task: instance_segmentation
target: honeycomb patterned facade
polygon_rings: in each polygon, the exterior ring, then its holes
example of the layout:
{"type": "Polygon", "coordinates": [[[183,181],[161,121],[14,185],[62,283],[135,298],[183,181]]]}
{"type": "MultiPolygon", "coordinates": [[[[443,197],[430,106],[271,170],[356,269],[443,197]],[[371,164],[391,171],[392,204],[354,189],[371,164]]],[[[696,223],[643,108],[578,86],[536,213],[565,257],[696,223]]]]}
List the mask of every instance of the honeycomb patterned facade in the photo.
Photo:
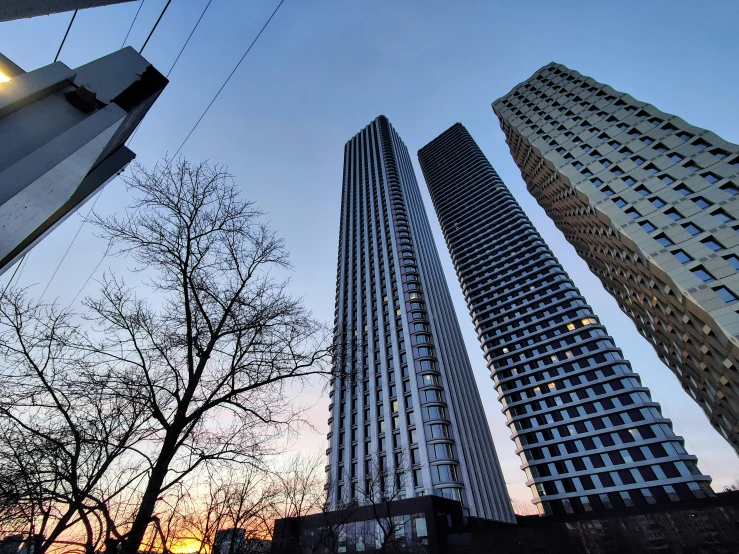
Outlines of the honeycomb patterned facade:
{"type": "Polygon", "coordinates": [[[695,457],[685,451],[682,438],[674,435],[671,424],[589,306],[465,128],[457,123],[419,151],[419,160],[494,383],[534,499],[541,514],[563,514],[662,503],[711,495],[710,478],[699,473],[695,457]]]}
{"type": "Polygon", "coordinates": [[[739,453],[739,314],[739,201],[739,147],[685,121],[558,64],[551,63],[492,104],[512,153],[530,192],[654,348],[662,361],[672,369],[683,387],[704,410],[712,424],[739,453]]]}

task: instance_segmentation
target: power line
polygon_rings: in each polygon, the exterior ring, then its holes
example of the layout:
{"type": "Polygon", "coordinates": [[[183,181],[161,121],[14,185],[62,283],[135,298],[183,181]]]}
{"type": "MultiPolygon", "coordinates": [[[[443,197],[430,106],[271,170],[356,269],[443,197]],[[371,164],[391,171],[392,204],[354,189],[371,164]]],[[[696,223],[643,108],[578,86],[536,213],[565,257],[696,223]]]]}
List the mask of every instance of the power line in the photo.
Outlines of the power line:
{"type": "Polygon", "coordinates": [[[168,0],[166,4],[146,39],[143,45],[139,51],[140,55],[142,53],[148,42],[151,37],[156,29],[163,16],[170,4],[172,0],[168,0]]]}
{"type": "Polygon", "coordinates": [[[86,217],[84,218],[77,231],[53,273],[39,298],[39,302],[42,299],[62,264],[76,240],[80,232],[87,221],[100,197],[102,192],[102,189],[97,195],[86,217]]]}
{"type": "MultiPolygon", "coordinates": [[[[167,79],[171,73],[176,65],[189,42],[204,16],[210,5],[213,0],[208,0],[207,4],[201,14],[184,44],[178,54],[172,65],[166,75],[167,79]]],[[[129,145],[140,127],[143,120],[136,126],[134,131],[129,138],[126,145],[129,145]]]]}
{"type": "Polygon", "coordinates": [[[101,258],[84,283],[70,303],[68,307],[71,307],[87,285],[102,263],[108,255],[110,251],[110,244],[101,258]]]}
{"type": "Polygon", "coordinates": [[[191,32],[177,56],[175,60],[166,75],[167,79],[168,78],[181,56],[188,44],[194,33],[198,27],[212,1],[213,0],[208,0],[208,1],[203,11],[197,21],[191,32]]]}
{"type": "Polygon", "coordinates": [[[229,75],[208,105],[175,153],[173,157],[176,157],[182,148],[198,126],[213,104],[239,67],[252,48],[284,2],[284,0],[281,0],[259,32],[229,75]]]}
{"type": "Polygon", "coordinates": [[[57,61],[71,28],[74,21],[76,17],[78,10],[75,10],[62,40],[58,50],[54,59],[54,63],[57,61]]]}
{"type": "Polygon", "coordinates": [[[127,40],[136,21],[140,12],[145,1],[146,0],[141,0],[141,1],[135,15],[133,20],[130,26],[122,44],[121,47],[122,48],[124,47],[127,40]]]}

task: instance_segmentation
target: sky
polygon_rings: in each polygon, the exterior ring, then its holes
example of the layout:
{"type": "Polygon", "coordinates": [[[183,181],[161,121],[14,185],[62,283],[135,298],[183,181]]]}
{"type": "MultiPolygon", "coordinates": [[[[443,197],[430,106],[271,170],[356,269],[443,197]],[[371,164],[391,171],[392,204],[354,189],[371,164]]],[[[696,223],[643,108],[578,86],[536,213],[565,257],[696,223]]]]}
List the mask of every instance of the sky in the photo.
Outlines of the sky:
{"type": "MultiPolygon", "coordinates": [[[[386,114],[409,148],[510,494],[519,503],[527,504],[531,498],[503,416],[416,159],[416,151],[457,121],[465,125],[543,236],[673,423],[677,434],[685,437],[687,450],[699,457],[700,470],[713,476],[715,491],[739,480],[739,459],[694,403],[526,190],[490,104],[551,60],[558,62],[735,142],[739,142],[739,42],[736,35],[739,7],[737,0],[540,1],[404,0],[349,1],[287,0],[182,150],[188,160],[226,164],[247,197],[268,213],[266,218],[286,241],[292,257],[291,288],[321,320],[331,323],[333,318],[343,154],[343,144],[379,114],[386,114]]],[[[146,166],[174,153],[280,0],[214,0],[169,78],[171,82],[146,117],[130,146],[146,166]]],[[[103,258],[105,244],[79,214],[70,218],[32,251],[18,281],[22,286],[34,285],[38,295],[49,284],[45,297],[69,304],[102,258],[102,264],[82,294],[93,294],[104,270],[127,271],[126,260],[103,258]],[[50,279],[68,247],[69,251],[54,278],[50,279]]],[[[139,5],[139,1],[80,11],[58,59],[73,68],[120,48],[139,5]]],[[[28,71],[52,62],[70,19],[70,13],[0,23],[0,51],[28,71]]],[[[173,1],[143,53],[145,57],[166,75],[208,0],[173,1]]],[[[295,451],[315,452],[325,449],[329,400],[318,383],[302,391],[314,428],[306,427],[290,446],[295,451]]],[[[139,50],[167,0],[145,0],[127,43],[139,50]]],[[[114,180],[101,194],[94,209],[102,214],[116,213],[130,201],[122,181],[114,180]]]]}

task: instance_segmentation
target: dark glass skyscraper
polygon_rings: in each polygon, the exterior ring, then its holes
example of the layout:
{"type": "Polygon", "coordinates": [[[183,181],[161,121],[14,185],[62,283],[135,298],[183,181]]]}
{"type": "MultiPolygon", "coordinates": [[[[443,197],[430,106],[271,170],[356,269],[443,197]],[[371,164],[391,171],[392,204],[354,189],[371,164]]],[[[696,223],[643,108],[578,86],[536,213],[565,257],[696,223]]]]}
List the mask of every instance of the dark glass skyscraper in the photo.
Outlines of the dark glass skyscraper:
{"type": "Polygon", "coordinates": [[[539,511],[543,514],[567,513],[690,499],[711,494],[710,479],[699,472],[696,458],[685,451],[682,438],[673,433],[672,426],[621,352],[462,124],[456,124],[419,151],[420,163],[493,379],[539,511]]]}
{"type": "Polygon", "coordinates": [[[380,116],[347,143],[345,149],[337,280],[335,328],[339,347],[338,365],[342,370],[331,391],[328,480],[329,496],[335,509],[348,502],[366,504],[382,498],[391,499],[433,494],[460,500],[473,516],[510,522],[515,521],[505,484],[416,181],[407,149],[385,116],[380,116]]]}

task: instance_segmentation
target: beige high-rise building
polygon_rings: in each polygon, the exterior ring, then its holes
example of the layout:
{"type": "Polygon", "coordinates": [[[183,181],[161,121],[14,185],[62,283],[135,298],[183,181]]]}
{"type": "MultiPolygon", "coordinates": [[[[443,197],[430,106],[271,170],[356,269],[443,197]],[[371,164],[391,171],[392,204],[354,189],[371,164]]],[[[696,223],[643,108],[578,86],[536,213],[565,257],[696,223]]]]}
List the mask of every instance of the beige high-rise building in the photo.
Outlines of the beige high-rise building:
{"type": "Polygon", "coordinates": [[[686,391],[697,401],[718,431],[739,451],[739,220],[739,146],[703,129],[556,63],[551,63],[492,104],[527,188],[641,332],[651,342],[663,362],[671,368],[686,391]]]}

